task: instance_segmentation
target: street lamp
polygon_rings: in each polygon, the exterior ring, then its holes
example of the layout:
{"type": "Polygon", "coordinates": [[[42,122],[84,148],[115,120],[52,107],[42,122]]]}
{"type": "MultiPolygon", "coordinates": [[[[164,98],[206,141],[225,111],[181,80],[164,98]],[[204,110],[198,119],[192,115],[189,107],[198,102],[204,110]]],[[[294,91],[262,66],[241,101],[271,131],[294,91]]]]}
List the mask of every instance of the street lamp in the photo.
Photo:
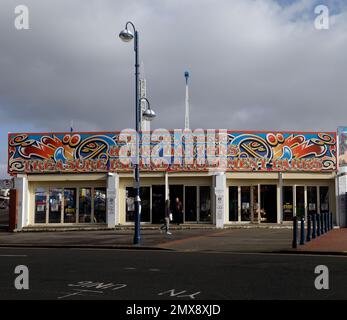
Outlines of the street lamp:
{"type": "Polygon", "coordinates": [[[156,116],[155,112],[151,109],[150,104],[147,98],[143,97],[139,100],[143,101],[142,100],[146,101],[147,105],[147,107],[142,114],[143,118],[148,121],[152,121],[156,116]]]}
{"type": "Polygon", "coordinates": [[[150,108],[150,104],[147,98],[140,98],[139,89],[139,69],[138,36],[138,32],[132,22],[128,21],[125,26],[125,29],[120,32],[119,37],[125,42],[130,42],[134,37],[135,64],[135,111],[136,117],[135,115],[136,126],[135,124],[138,139],[136,139],[136,162],[134,166],[134,171],[135,183],[134,187],[135,191],[135,229],[133,243],[136,244],[140,244],[141,240],[140,228],[141,214],[140,183],[139,156],[139,135],[141,124],[141,114],[140,101],[144,99],[147,103],[147,109],[143,112],[142,116],[147,120],[152,120],[155,116],[155,112],[150,108]],[[129,24],[133,29],[133,33],[127,28],[129,24]]]}

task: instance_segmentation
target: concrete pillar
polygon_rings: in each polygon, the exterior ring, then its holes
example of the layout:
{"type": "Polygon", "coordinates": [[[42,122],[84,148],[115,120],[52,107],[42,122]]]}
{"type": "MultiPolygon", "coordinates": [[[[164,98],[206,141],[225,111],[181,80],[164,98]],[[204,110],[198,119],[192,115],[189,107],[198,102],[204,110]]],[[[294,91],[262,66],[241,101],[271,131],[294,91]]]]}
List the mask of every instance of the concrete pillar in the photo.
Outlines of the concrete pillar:
{"type": "Polygon", "coordinates": [[[223,228],[224,226],[225,220],[227,215],[226,214],[226,194],[227,190],[226,183],[226,176],[224,172],[217,172],[213,177],[214,200],[213,202],[214,204],[215,220],[216,228],[223,228]]]}
{"type": "Polygon", "coordinates": [[[168,176],[168,172],[165,172],[165,200],[169,199],[169,185],[168,176]]]}
{"type": "Polygon", "coordinates": [[[279,182],[277,188],[277,223],[283,223],[283,184],[283,177],[282,172],[279,172],[278,174],[279,182]]]}
{"type": "Polygon", "coordinates": [[[15,176],[14,183],[15,189],[17,190],[18,208],[18,218],[17,229],[21,229],[29,224],[29,198],[28,182],[27,175],[23,174],[18,174],[16,178],[15,176]]]}
{"type": "Polygon", "coordinates": [[[107,180],[107,224],[108,228],[113,228],[120,223],[119,210],[119,175],[116,173],[108,173],[107,180]]]}

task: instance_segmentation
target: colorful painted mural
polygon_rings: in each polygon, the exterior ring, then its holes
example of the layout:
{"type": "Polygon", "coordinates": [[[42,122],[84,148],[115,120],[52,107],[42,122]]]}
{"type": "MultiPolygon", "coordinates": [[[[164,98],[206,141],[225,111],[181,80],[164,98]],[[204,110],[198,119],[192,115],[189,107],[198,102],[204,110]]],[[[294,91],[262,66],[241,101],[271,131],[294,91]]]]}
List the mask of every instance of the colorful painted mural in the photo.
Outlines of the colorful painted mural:
{"type": "MultiPolygon", "coordinates": [[[[148,133],[143,133],[140,143],[140,168],[145,171],[205,171],[220,168],[227,171],[277,171],[320,172],[336,170],[336,134],[331,132],[326,133],[320,132],[309,133],[287,132],[248,132],[201,130],[183,134],[181,130],[169,132],[165,130],[148,133]]],[[[132,132],[123,132],[67,133],[17,133],[9,134],[8,141],[8,170],[10,174],[27,173],[124,172],[132,170],[133,164],[137,159],[135,155],[136,135],[132,132]]]]}

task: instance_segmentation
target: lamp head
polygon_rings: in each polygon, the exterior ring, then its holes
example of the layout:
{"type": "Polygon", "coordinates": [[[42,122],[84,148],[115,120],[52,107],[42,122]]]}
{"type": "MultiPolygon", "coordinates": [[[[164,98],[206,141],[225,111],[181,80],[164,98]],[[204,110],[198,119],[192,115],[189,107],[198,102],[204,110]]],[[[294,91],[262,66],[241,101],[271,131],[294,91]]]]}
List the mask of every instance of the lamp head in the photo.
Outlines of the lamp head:
{"type": "Polygon", "coordinates": [[[142,113],[144,114],[142,114],[145,120],[149,121],[153,120],[156,116],[155,112],[152,109],[148,108],[142,113]]]}
{"type": "Polygon", "coordinates": [[[130,42],[134,37],[133,33],[128,29],[127,28],[123,30],[119,33],[119,37],[125,42],[130,42]]]}

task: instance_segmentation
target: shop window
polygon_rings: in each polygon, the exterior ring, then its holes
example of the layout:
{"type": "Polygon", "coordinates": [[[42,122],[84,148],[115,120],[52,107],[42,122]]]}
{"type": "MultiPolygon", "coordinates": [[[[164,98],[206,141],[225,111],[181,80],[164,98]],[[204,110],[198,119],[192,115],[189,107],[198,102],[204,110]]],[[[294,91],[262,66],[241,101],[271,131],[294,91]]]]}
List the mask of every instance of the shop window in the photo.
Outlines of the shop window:
{"type": "Polygon", "coordinates": [[[106,188],[95,188],[94,191],[94,222],[97,223],[106,223],[106,188]]]}
{"type": "Polygon", "coordinates": [[[317,187],[315,186],[308,186],[307,189],[307,201],[308,205],[307,206],[308,210],[308,214],[316,213],[318,208],[317,203],[317,187]]]}
{"type": "Polygon", "coordinates": [[[327,186],[322,186],[319,188],[320,200],[320,212],[329,212],[329,187],[327,186]]]}
{"type": "Polygon", "coordinates": [[[185,221],[194,222],[198,221],[197,220],[197,187],[195,186],[185,186],[185,221]]]}
{"type": "Polygon", "coordinates": [[[54,188],[49,190],[49,223],[61,223],[62,203],[62,189],[54,188]]]}
{"type": "MultiPolygon", "coordinates": [[[[140,187],[141,209],[141,222],[150,222],[150,187],[140,187]]],[[[132,222],[134,221],[135,209],[135,191],[133,187],[127,187],[126,190],[126,221],[128,222],[132,222]]]]}
{"type": "Polygon", "coordinates": [[[238,187],[236,186],[230,186],[229,189],[229,221],[238,221],[238,187]]]}
{"type": "Polygon", "coordinates": [[[91,221],[91,205],[92,197],[91,188],[80,188],[79,191],[79,223],[90,223],[91,221]]]}
{"type": "Polygon", "coordinates": [[[283,194],[283,221],[291,221],[293,217],[293,187],[291,186],[284,186],[282,190],[283,194]]]}
{"type": "Polygon", "coordinates": [[[208,186],[201,186],[200,189],[200,221],[203,222],[210,222],[212,221],[211,210],[210,189],[210,187],[208,186]]]}
{"type": "Polygon", "coordinates": [[[46,223],[46,215],[47,203],[46,205],[47,199],[47,195],[46,191],[42,188],[37,188],[35,191],[35,216],[34,223],[46,223]]]}
{"type": "Polygon", "coordinates": [[[76,189],[74,188],[64,188],[64,223],[75,223],[76,221],[76,189]]]}

